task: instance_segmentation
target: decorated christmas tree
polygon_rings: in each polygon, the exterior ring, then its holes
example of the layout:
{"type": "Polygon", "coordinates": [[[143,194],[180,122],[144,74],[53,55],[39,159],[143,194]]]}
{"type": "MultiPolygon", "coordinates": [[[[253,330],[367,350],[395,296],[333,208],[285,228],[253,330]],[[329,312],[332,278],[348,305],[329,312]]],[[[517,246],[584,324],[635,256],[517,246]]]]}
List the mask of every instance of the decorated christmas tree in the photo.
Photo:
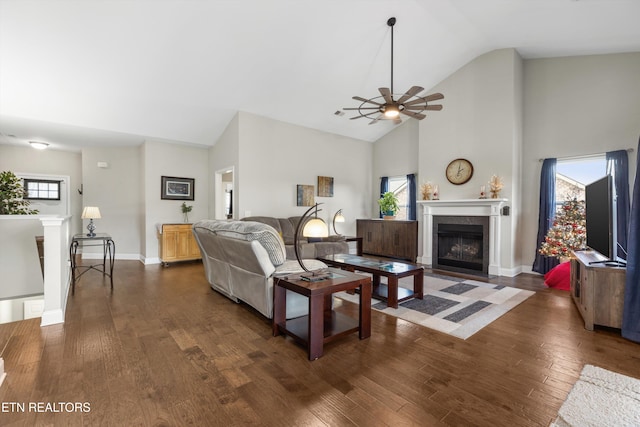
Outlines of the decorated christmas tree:
{"type": "Polygon", "coordinates": [[[577,250],[584,249],[586,240],[585,217],[585,206],[584,201],[579,201],[574,197],[565,202],[562,207],[553,220],[552,226],[548,231],[539,251],[541,255],[560,258],[569,257],[572,250],[577,250]]]}

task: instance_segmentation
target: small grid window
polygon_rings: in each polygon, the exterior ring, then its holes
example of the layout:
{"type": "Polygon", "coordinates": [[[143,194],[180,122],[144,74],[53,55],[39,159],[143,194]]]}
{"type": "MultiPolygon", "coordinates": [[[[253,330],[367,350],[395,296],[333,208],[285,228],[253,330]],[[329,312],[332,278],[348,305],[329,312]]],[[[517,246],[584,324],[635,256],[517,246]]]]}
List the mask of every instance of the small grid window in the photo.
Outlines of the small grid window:
{"type": "Polygon", "coordinates": [[[60,181],[29,179],[24,179],[25,199],[38,200],[60,200],[60,181]]]}

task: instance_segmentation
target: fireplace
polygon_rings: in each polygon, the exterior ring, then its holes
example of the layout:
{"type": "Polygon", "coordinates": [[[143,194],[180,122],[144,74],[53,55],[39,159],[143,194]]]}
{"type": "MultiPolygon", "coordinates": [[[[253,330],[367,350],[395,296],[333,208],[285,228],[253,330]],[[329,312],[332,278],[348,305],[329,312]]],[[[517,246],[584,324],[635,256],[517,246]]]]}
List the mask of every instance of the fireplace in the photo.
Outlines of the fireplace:
{"type": "MultiPolygon", "coordinates": [[[[422,228],[422,256],[418,261],[430,267],[481,275],[504,275],[501,265],[502,251],[501,238],[502,208],[507,201],[506,199],[463,199],[461,200],[435,200],[417,201],[423,207],[422,228]],[[445,224],[455,224],[467,226],[482,226],[482,248],[477,246],[478,242],[474,242],[475,248],[469,247],[460,247],[458,251],[464,255],[460,261],[467,262],[472,252],[482,253],[482,269],[478,270],[479,262],[472,260],[473,266],[459,264],[455,266],[447,265],[447,253],[439,255],[440,249],[437,242],[439,227],[445,224]],[[445,259],[444,263],[438,263],[438,258],[445,259]]],[[[475,238],[479,231],[477,227],[462,227],[466,236],[475,238]]],[[[450,231],[446,225],[441,231],[450,231]]],[[[462,242],[463,245],[469,246],[471,242],[462,242]]]]}
{"type": "Polygon", "coordinates": [[[433,257],[432,266],[436,268],[461,272],[467,272],[475,274],[488,274],[488,255],[489,251],[488,230],[489,222],[488,217],[433,216],[433,257]]]}

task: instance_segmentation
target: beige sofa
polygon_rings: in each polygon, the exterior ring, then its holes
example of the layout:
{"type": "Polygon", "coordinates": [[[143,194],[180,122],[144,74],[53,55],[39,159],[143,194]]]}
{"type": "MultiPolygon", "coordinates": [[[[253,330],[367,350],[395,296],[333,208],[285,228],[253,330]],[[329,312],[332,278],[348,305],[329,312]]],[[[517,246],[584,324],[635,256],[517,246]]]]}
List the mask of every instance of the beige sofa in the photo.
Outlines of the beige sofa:
{"type": "MultiPolygon", "coordinates": [[[[303,272],[296,260],[287,260],[285,246],[278,232],[272,227],[263,223],[247,221],[204,220],[193,224],[193,233],[200,248],[206,277],[212,288],[236,302],[243,301],[268,318],[273,318],[273,279],[275,275],[303,272]]],[[[301,295],[287,291],[287,319],[308,314],[308,299],[301,295]]],[[[304,261],[308,269],[317,269],[327,267],[324,263],[314,259],[309,259],[304,261]]]]}
{"type": "MultiPolygon", "coordinates": [[[[312,259],[334,254],[343,253],[349,253],[349,247],[343,236],[330,236],[317,241],[309,241],[309,239],[299,236],[300,244],[299,248],[301,258],[308,259],[312,259]]],[[[296,259],[294,249],[294,234],[301,217],[280,218],[261,216],[254,216],[241,219],[241,221],[248,221],[264,223],[274,228],[282,237],[286,249],[287,259],[296,259]]]]}

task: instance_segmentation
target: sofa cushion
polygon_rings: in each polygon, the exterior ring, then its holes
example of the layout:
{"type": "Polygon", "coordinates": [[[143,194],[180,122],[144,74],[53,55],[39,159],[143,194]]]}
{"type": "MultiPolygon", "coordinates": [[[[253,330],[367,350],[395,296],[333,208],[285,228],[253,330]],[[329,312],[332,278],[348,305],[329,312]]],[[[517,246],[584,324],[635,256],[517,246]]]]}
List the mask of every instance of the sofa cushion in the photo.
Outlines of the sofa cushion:
{"type": "MultiPolygon", "coordinates": [[[[276,266],[283,264],[286,259],[286,252],[284,243],[278,232],[272,227],[261,222],[246,221],[238,222],[227,222],[218,221],[214,222],[204,222],[204,227],[218,235],[248,241],[257,241],[264,247],[268,254],[271,262],[276,266]]],[[[197,225],[203,226],[201,223],[197,225]]]]}

